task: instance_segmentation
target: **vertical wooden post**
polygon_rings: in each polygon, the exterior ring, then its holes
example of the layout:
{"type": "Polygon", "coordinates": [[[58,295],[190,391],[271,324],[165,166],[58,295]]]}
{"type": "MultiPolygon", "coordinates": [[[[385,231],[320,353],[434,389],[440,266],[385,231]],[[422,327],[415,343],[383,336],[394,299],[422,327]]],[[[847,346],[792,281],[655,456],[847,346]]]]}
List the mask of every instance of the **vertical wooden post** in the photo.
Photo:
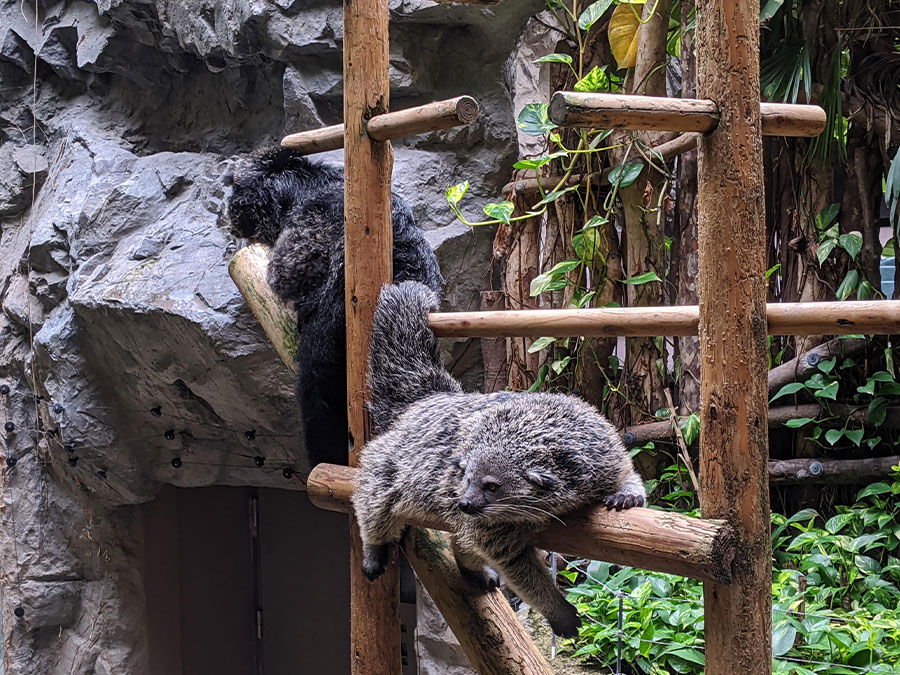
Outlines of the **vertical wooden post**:
{"type": "MultiPolygon", "coordinates": [[[[344,0],[345,246],[345,280],[348,417],[349,423],[349,464],[355,466],[370,429],[365,408],[366,390],[365,380],[373,315],[381,285],[392,280],[391,174],[393,157],[390,143],[374,141],[367,136],[364,125],[372,116],[389,111],[389,13],[387,0],[344,0]]],[[[355,521],[351,515],[351,672],[355,675],[401,675],[399,601],[399,569],[396,550],[385,574],[374,583],[367,580],[361,573],[361,546],[355,521]]]]}
{"type": "Polygon", "coordinates": [[[728,519],[735,531],[738,543],[732,586],[705,583],[706,675],[771,674],[771,556],[767,464],[767,384],[765,282],[765,234],[763,196],[759,66],[759,0],[697,0],[698,98],[715,100],[722,115],[717,130],[701,139],[698,146],[699,226],[699,274],[701,377],[701,502],[703,517],[728,519]]]}

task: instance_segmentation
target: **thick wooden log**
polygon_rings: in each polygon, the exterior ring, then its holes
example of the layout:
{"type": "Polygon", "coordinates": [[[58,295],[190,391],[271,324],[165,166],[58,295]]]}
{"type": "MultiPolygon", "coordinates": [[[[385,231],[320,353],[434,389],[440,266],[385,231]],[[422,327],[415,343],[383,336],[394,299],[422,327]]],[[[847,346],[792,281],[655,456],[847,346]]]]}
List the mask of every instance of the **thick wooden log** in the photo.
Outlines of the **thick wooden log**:
{"type": "Polygon", "coordinates": [[[706,675],[767,674],[772,673],[772,575],[768,468],[767,365],[764,192],[759,67],[759,0],[704,0],[696,4],[697,38],[698,97],[715,101],[721,116],[716,129],[698,141],[698,216],[701,383],[700,500],[703,517],[726,519],[735,530],[737,545],[732,586],[712,582],[704,584],[706,675]]]}
{"type": "MultiPolygon", "coordinates": [[[[381,114],[372,117],[365,126],[366,134],[375,141],[387,141],[469,124],[479,116],[480,107],[476,100],[468,95],[432,103],[399,111],[381,114]]],[[[339,149],[344,146],[344,124],[290,134],[282,139],[281,146],[309,154],[339,149]]]]}
{"type": "Polygon", "coordinates": [[[770,398],[785,385],[797,381],[804,381],[812,374],[818,370],[818,364],[833,357],[844,357],[856,355],[864,351],[868,343],[864,338],[835,338],[812,349],[768,371],[768,389],[770,398]]]}
{"type": "MultiPolygon", "coordinates": [[[[345,265],[345,306],[347,381],[347,403],[349,430],[349,464],[355,466],[371,429],[366,408],[366,378],[371,328],[381,285],[392,281],[392,247],[391,180],[393,155],[390,143],[372,140],[365,132],[365,120],[389,110],[389,0],[344,0],[344,30],[343,73],[344,77],[345,265]]],[[[385,574],[373,583],[362,574],[362,549],[356,521],[351,515],[350,585],[351,675],[400,675],[402,668],[399,605],[399,565],[396,551],[392,552],[385,574]]]]}
{"type": "MultiPolygon", "coordinates": [[[[834,417],[835,419],[827,421],[822,426],[833,427],[842,427],[846,421],[856,424],[868,424],[869,414],[868,409],[841,404],[832,404],[827,411],[818,404],[813,404],[787,405],[770,408],[767,419],[769,428],[784,427],[789,421],[801,418],[821,418],[834,417]]],[[[637,447],[653,441],[673,438],[674,434],[671,422],[667,420],[639,424],[627,427],[623,433],[623,439],[629,447],[637,447]]],[[[900,407],[888,407],[884,421],[880,426],[889,429],[900,429],[900,407]]]]}
{"type": "Polygon", "coordinates": [[[900,464],[900,456],[885,457],[850,460],[817,459],[808,458],[773,461],[768,462],[770,483],[774,485],[817,484],[863,484],[891,477],[893,473],[893,467],[900,464]]]}
{"type": "Polygon", "coordinates": [[[277,297],[266,282],[269,248],[261,244],[253,244],[238,251],[229,263],[229,274],[245,299],[251,311],[258,321],[279,355],[292,372],[296,372],[296,352],[299,343],[296,314],[277,297]]]}
{"type": "MultiPolygon", "coordinates": [[[[608,308],[565,310],[482,311],[431,314],[429,322],[438,337],[540,337],[550,335],[558,337],[651,336],[689,336],[698,334],[699,306],[665,306],[650,308],[608,308]]],[[[900,301],[877,300],[853,302],[774,303],[767,304],[768,332],[773,335],[808,334],[846,335],[851,334],[888,334],[900,332],[900,301]]],[[[296,348],[295,315],[274,296],[265,281],[268,250],[264,245],[256,244],[236,252],[230,266],[230,271],[245,299],[282,356],[289,355],[291,359],[296,348]]],[[[842,340],[835,343],[839,351],[841,343],[855,347],[857,340],[842,340]]]]}
{"type": "MultiPolygon", "coordinates": [[[[562,517],[565,525],[551,524],[534,541],[539,547],[571,555],[660,571],[720,583],[728,583],[731,574],[732,546],[731,530],[721,521],[696,519],[678,514],[643,508],[617,512],[599,506],[562,517]]],[[[308,493],[311,501],[320,508],[342,512],[352,510],[350,499],[355,488],[355,468],[319,464],[308,479],[308,493]]],[[[447,530],[447,523],[424,518],[410,524],[419,527],[447,530]]]]}
{"type": "MultiPolygon", "coordinates": [[[[560,126],[596,128],[600,129],[617,128],[640,130],[673,131],[708,133],[717,128],[720,115],[719,108],[713,100],[568,92],[556,92],[551,99],[548,115],[551,121],[560,126]]],[[[770,103],[760,103],[762,119],[762,134],[770,136],[786,136],[811,137],[819,135],[825,129],[826,113],[819,106],[770,103]]]]}

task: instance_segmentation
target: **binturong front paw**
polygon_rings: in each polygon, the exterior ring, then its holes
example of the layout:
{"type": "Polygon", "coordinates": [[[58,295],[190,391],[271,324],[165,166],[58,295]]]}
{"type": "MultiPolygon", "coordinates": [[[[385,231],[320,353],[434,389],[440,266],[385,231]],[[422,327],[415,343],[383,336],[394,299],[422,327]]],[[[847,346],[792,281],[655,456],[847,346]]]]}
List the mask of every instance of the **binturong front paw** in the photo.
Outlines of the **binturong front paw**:
{"type": "Polygon", "coordinates": [[[625,493],[619,492],[606,496],[603,501],[608,510],[614,509],[618,511],[635,507],[641,507],[645,505],[645,498],[641,495],[625,493]]]}
{"type": "Polygon", "coordinates": [[[374,581],[384,573],[387,565],[390,550],[388,545],[382,545],[380,546],[364,546],[363,554],[362,567],[363,573],[370,581],[374,581]]]}
{"type": "Polygon", "coordinates": [[[479,570],[475,570],[460,566],[460,572],[464,578],[480,590],[487,592],[494,590],[500,586],[500,578],[497,572],[492,568],[487,566],[479,570]]]}
{"type": "Polygon", "coordinates": [[[554,617],[547,617],[553,632],[560,637],[569,638],[576,637],[581,624],[581,620],[575,607],[566,601],[564,605],[554,617]]]}

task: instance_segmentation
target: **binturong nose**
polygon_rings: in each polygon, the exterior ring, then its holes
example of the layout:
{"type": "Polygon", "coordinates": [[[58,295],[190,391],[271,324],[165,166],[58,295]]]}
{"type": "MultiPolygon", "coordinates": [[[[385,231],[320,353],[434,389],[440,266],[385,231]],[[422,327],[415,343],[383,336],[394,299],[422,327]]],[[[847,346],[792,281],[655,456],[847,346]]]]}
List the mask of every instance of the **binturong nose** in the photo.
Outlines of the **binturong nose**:
{"type": "Polygon", "coordinates": [[[457,504],[462,512],[471,515],[477,513],[480,509],[477,505],[466,497],[462,497],[457,504]]]}

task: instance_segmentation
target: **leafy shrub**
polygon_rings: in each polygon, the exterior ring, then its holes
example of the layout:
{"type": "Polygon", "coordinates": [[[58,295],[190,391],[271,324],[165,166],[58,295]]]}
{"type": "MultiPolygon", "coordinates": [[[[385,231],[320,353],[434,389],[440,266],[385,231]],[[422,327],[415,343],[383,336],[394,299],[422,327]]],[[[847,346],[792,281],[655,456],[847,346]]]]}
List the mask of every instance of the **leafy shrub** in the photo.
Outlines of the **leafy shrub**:
{"type": "MultiPolygon", "coordinates": [[[[779,675],[856,675],[860,673],[900,673],[900,477],[899,473],[892,483],[876,482],[860,491],[854,506],[838,507],[836,515],[824,522],[816,511],[807,509],[790,516],[772,514],[773,574],[773,671],[779,675]]],[[[567,595],[585,619],[578,638],[565,643],[573,654],[614,669],[620,637],[618,623],[621,602],[622,627],[621,646],[623,672],[650,675],[678,673],[701,674],[704,669],[702,584],[695,580],[659,573],[619,567],[601,562],[574,561],[560,573],[572,585],[567,595]]]]}

